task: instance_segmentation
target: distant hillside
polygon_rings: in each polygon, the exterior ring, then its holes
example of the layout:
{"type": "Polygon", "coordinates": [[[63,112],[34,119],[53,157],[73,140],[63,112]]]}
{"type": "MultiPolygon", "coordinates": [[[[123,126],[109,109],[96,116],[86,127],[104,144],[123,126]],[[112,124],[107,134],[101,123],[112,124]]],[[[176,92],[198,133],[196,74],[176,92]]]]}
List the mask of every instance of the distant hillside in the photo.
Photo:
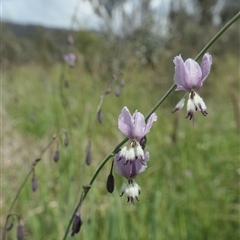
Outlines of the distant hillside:
{"type": "Polygon", "coordinates": [[[86,49],[89,49],[89,45],[98,42],[99,47],[99,33],[87,31],[75,31],[71,32],[65,29],[49,28],[41,26],[35,25],[22,25],[6,22],[2,22],[2,44],[3,48],[1,49],[2,57],[1,61],[3,61],[4,65],[15,64],[23,64],[29,62],[40,62],[47,65],[55,63],[57,61],[62,61],[62,55],[68,51],[76,49],[80,50],[80,52],[86,53],[86,49]],[[67,38],[70,33],[72,35],[75,41],[74,47],[70,48],[67,43],[67,38]]]}
{"type": "Polygon", "coordinates": [[[65,29],[49,28],[38,25],[30,25],[32,24],[27,25],[23,25],[7,22],[2,22],[3,32],[7,30],[9,30],[14,33],[17,37],[21,37],[32,38],[34,35],[34,33],[39,33],[39,32],[43,33],[56,34],[65,34],[69,32],[65,29]]]}

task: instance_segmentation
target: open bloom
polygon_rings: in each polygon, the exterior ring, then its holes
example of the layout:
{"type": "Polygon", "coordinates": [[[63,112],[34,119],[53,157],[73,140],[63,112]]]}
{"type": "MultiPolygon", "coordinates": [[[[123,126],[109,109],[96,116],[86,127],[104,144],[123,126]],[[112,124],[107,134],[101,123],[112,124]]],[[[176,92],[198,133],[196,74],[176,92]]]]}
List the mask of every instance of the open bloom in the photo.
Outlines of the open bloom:
{"type": "Polygon", "coordinates": [[[68,65],[70,67],[74,67],[75,66],[76,56],[74,53],[66,53],[68,54],[64,54],[63,57],[65,61],[68,65]]]}
{"type": "Polygon", "coordinates": [[[127,107],[124,107],[118,119],[118,126],[121,132],[130,139],[132,140],[134,139],[140,141],[150,130],[152,126],[153,122],[157,120],[157,115],[154,113],[150,116],[146,124],[143,114],[142,114],[136,110],[133,115],[131,115],[127,107]]]}
{"type": "Polygon", "coordinates": [[[129,180],[133,179],[134,178],[140,173],[145,171],[147,167],[147,162],[149,159],[149,154],[148,152],[144,152],[139,143],[135,141],[133,141],[130,148],[128,150],[126,146],[119,151],[114,157],[115,164],[116,168],[116,172],[124,177],[129,180]]]}
{"type": "MultiPolygon", "coordinates": [[[[202,86],[205,79],[206,79],[210,72],[212,62],[212,58],[209,53],[205,53],[202,59],[201,66],[194,60],[189,58],[184,62],[181,55],[175,57],[173,61],[175,65],[175,70],[174,81],[177,86],[176,91],[183,90],[189,92],[189,98],[187,104],[187,114],[186,118],[193,119],[195,111],[199,110],[205,117],[207,114],[207,108],[203,100],[196,91],[202,86]]],[[[175,108],[174,112],[175,112],[183,107],[185,102],[184,96],[178,103],[175,108]]]]}
{"type": "Polygon", "coordinates": [[[118,119],[118,126],[122,133],[129,138],[130,142],[130,146],[128,149],[125,145],[119,152],[115,154],[114,159],[115,166],[116,168],[116,172],[124,177],[128,180],[128,185],[124,184],[122,188],[122,195],[126,193],[128,200],[131,200],[132,204],[134,199],[137,199],[138,195],[137,192],[140,192],[140,188],[135,182],[133,185],[133,179],[140,173],[144,172],[147,167],[147,163],[149,159],[149,152],[145,151],[144,150],[146,143],[146,135],[150,130],[152,126],[153,122],[157,120],[157,115],[154,113],[150,116],[147,122],[145,122],[145,118],[140,112],[136,111],[131,115],[127,107],[124,107],[118,119]]]}

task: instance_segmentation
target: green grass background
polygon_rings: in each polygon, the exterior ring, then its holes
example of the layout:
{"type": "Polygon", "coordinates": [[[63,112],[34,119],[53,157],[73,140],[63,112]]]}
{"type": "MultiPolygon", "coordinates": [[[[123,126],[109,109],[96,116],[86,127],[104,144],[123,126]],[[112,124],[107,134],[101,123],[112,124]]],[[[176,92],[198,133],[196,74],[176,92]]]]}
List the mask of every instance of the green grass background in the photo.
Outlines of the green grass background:
{"type": "MultiPolygon", "coordinates": [[[[239,94],[238,58],[231,56],[221,58],[213,56],[213,65],[211,74],[205,82],[200,92],[208,108],[209,115],[205,117],[196,112],[194,127],[191,121],[185,119],[186,108],[174,114],[170,113],[185,92],[173,92],[156,112],[159,118],[148,135],[147,151],[151,152],[147,170],[135,179],[142,189],[140,200],[133,205],[126,202],[126,196],[119,197],[121,185],[124,179],[114,172],[116,185],[113,194],[108,193],[105,187],[111,164],[107,163],[98,176],[82,206],[81,213],[84,222],[80,232],[73,239],[150,240],[204,240],[223,239],[234,240],[239,239],[239,134],[235,117],[236,111],[231,100],[231,90],[239,94]],[[172,138],[174,134],[177,137],[175,143],[172,138]]],[[[59,65],[49,68],[34,64],[6,69],[2,74],[2,98],[3,102],[2,115],[3,136],[2,141],[3,150],[2,173],[2,203],[1,226],[2,228],[9,208],[20,186],[31,167],[32,162],[50,142],[54,134],[58,135],[60,155],[60,159],[57,164],[52,160],[57,145],[52,145],[43,156],[35,171],[38,182],[38,188],[36,192],[31,191],[31,176],[24,187],[12,212],[22,215],[26,240],[57,240],[63,237],[72,213],[80,196],[82,185],[87,184],[100,162],[124,137],[118,129],[117,120],[122,108],[126,105],[132,113],[137,109],[146,115],[173,82],[174,67],[170,58],[160,64],[155,71],[130,64],[123,72],[125,83],[119,98],[112,93],[106,96],[102,109],[104,120],[102,124],[96,123],[92,138],[92,165],[85,166],[85,150],[89,131],[93,125],[100,95],[106,90],[108,79],[103,79],[96,73],[93,78],[79,65],[72,69],[65,69],[65,77],[70,85],[67,89],[60,80],[63,66],[59,65]],[[68,132],[70,143],[68,147],[64,147],[64,131],[68,132]],[[62,105],[63,96],[67,103],[67,108],[62,105]]],[[[16,221],[15,228],[7,233],[7,239],[16,239],[16,221]]]]}

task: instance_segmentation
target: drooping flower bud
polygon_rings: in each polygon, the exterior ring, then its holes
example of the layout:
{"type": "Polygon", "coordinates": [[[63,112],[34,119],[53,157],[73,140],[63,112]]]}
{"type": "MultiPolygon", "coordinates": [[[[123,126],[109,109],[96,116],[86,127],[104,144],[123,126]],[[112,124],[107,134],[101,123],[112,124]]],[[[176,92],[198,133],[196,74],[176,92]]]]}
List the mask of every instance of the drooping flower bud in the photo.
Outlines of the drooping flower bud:
{"type": "Polygon", "coordinates": [[[20,223],[17,228],[17,240],[23,240],[24,238],[24,236],[23,227],[20,223]]]}
{"type": "Polygon", "coordinates": [[[35,192],[38,186],[38,183],[36,177],[35,179],[35,175],[32,179],[32,191],[35,192]]]}
{"type": "Polygon", "coordinates": [[[123,77],[120,82],[120,86],[123,87],[124,87],[125,83],[125,81],[123,77]]]}
{"type": "Polygon", "coordinates": [[[109,193],[113,193],[114,189],[114,177],[111,171],[110,174],[108,176],[106,186],[107,190],[109,193]]]}
{"type": "Polygon", "coordinates": [[[65,136],[64,145],[67,146],[69,145],[69,139],[68,134],[69,133],[65,132],[65,136]]]}
{"type": "Polygon", "coordinates": [[[57,150],[56,149],[53,160],[56,162],[58,162],[59,158],[59,151],[57,150]]]}
{"type": "Polygon", "coordinates": [[[70,236],[74,236],[75,234],[79,233],[81,227],[83,223],[82,219],[80,215],[75,215],[73,220],[72,229],[70,235],[70,236]]]}
{"type": "Polygon", "coordinates": [[[120,95],[120,90],[119,86],[116,86],[115,90],[115,94],[118,98],[120,95]]]}
{"type": "Polygon", "coordinates": [[[100,108],[97,114],[97,116],[99,123],[102,123],[103,119],[103,115],[101,110],[100,108]]]}
{"type": "Polygon", "coordinates": [[[87,165],[90,165],[92,160],[91,147],[91,141],[89,137],[88,142],[86,149],[86,157],[85,161],[87,165]]]}

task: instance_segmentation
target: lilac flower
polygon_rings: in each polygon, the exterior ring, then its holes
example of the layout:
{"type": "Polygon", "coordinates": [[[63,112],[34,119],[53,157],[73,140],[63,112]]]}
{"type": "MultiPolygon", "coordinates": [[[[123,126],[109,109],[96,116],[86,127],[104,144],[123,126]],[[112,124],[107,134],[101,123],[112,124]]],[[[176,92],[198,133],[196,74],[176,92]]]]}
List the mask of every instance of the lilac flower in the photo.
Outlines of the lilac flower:
{"type": "MultiPolygon", "coordinates": [[[[177,86],[176,91],[183,90],[189,92],[189,98],[187,104],[187,114],[186,118],[194,119],[194,115],[195,111],[199,110],[205,117],[207,114],[207,108],[203,100],[196,91],[202,86],[205,79],[206,79],[210,72],[212,62],[212,58],[209,53],[205,53],[202,59],[201,66],[194,60],[189,58],[184,62],[181,55],[175,57],[173,61],[175,65],[175,70],[174,81],[177,86]]],[[[177,104],[173,112],[176,112],[184,106],[185,100],[184,96],[177,104]]]]}
{"type": "Polygon", "coordinates": [[[145,171],[147,167],[147,162],[149,159],[149,154],[148,152],[144,152],[142,148],[138,142],[137,141],[133,141],[130,148],[128,150],[126,146],[121,149],[115,156],[114,158],[115,162],[116,170],[117,173],[123,176],[127,179],[130,180],[134,178],[140,173],[145,171]]]}
{"type": "Polygon", "coordinates": [[[114,159],[115,166],[116,168],[116,172],[124,177],[128,180],[128,185],[124,184],[122,188],[122,192],[121,197],[124,193],[127,195],[128,201],[134,202],[134,198],[138,200],[138,195],[140,192],[140,188],[133,180],[137,175],[145,171],[147,167],[147,163],[149,159],[149,152],[145,151],[144,150],[146,143],[146,135],[150,130],[152,126],[153,122],[157,120],[157,115],[154,113],[152,114],[146,124],[144,116],[140,112],[136,111],[131,115],[127,107],[124,107],[118,119],[118,126],[122,133],[130,139],[130,146],[128,149],[125,145],[119,152],[115,154],[114,159]],[[144,148],[142,145],[142,139],[144,139],[144,148]]]}
{"type": "Polygon", "coordinates": [[[69,45],[73,45],[74,44],[74,40],[72,36],[73,35],[68,35],[68,36],[67,40],[69,45]]]}
{"type": "Polygon", "coordinates": [[[69,66],[70,67],[74,67],[75,66],[76,56],[74,53],[67,53],[66,55],[65,53],[63,57],[66,62],[69,66]]]}
{"type": "Polygon", "coordinates": [[[136,110],[133,115],[131,115],[127,107],[124,107],[118,119],[118,126],[122,133],[130,139],[132,140],[134,139],[140,141],[150,130],[152,126],[153,122],[157,120],[157,115],[154,113],[150,116],[147,122],[148,123],[145,123],[145,119],[143,115],[144,114],[142,114],[136,110]]]}

